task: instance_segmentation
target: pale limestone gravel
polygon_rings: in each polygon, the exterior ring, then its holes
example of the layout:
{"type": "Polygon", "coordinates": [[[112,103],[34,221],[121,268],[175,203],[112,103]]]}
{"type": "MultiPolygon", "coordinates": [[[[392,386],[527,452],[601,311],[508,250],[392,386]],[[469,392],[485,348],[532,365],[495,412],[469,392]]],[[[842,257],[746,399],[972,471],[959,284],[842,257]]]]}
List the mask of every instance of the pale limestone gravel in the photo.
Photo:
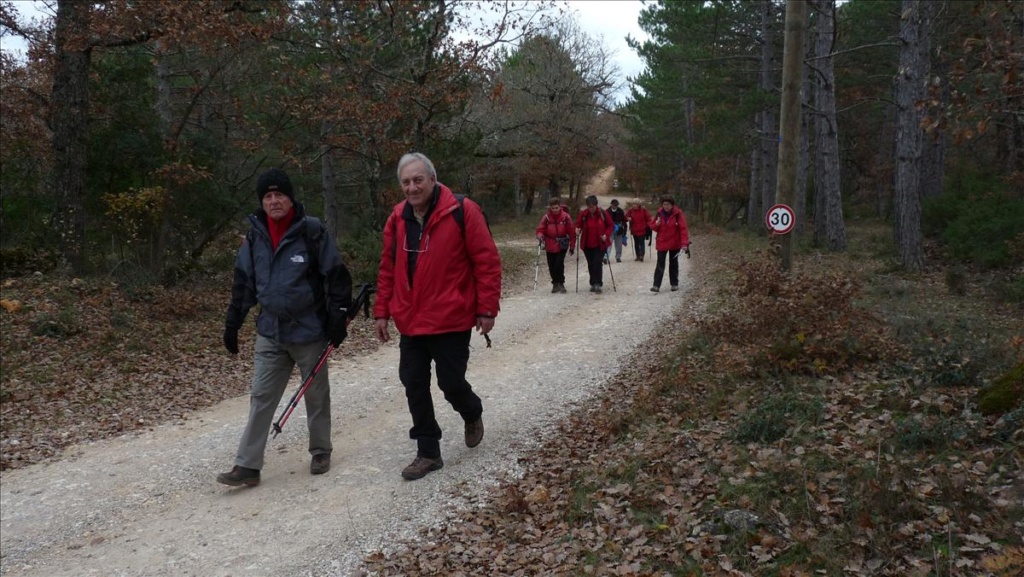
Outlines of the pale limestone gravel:
{"type": "MultiPolygon", "coordinates": [[[[410,422],[396,368],[398,353],[395,341],[363,359],[336,352],[330,366],[335,449],[329,474],[310,477],[302,403],[279,437],[269,442],[261,486],[250,489],[230,489],[214,482],[215,474],[231,467],[234,450],[246,416],[248,396],[231,399],[193,415],[185,422],[155,427],[152,431],[80,446],[58,461],[3,473],[0,494],[0,575],[33,577],[86,576],[345,576],[362,574],[361,559],[373,550],[388,550],[482,499],[501,477],[520,475],[518,458],[537,445],[572,408],[586,403],[665,319],[685,317],[685,304],[702,261],[697,251],[692,260],[681,259],[682,291],[649,293],[654,263],[633,263],[631,247],[623,263],[613,264],[617,291],[606,273],[604,295],[589,294],[585,263],[581,262],[580,293],[574,293],[575,259],[567,263],[568,295],[552,295],[543,263],[538,291],[533,293],[533,275],[503,300],[489,350],[475,333],[468,378],[483,399],[486,433],[482,445],[472,450],[463,445],[461,420],[434,386],[438,419],[445,433],[442,445],[445,468],[413,483],[398,474],[416,453],[407,433],[410,422]]],[[[298,382],[296,378],[284,396],[290,397],[298,382]]],[[[243,353],[236,362],[251,363],[243,353]]]]}

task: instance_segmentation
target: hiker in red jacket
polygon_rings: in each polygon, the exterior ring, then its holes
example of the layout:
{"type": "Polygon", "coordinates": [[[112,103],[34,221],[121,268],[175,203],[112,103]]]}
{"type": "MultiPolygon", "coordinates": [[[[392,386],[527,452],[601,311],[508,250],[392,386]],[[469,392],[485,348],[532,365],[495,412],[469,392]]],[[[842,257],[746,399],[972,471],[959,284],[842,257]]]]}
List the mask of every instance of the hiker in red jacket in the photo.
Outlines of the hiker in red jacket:
{"type": "Polygon", "coordinates": [[[652,228],[657,234],[656,243],[657,255],[657,263],[654,274],[654,283],[650,290],[654,292],[659,292],[665,269],[666,255],[669,260],[669,278],[672,291],[677,291],[679,283],[679,271],[678,258],[681,251],[689,245],[689,240],[687,224],[682,210],[675,206],[674,199],[667,196],[661,198],[661,208],[657,211],[652,228]]]}
{"type": "Polygon", "coordinates": [[[562,209],[561,200],[557,197],[552,197],[548,203],[548,209],[542,217],[536,229],[537,240],[544,245],[549,272],[552,282],[552,293],[566,293],[564,269],[564,265],[566,254],[573,255],[575,248],[576,232],[570,215],[562,209]]]}
{"type": "Polygon", "coordinates": [[[645,241],[648,231],[653,223],[653,219],[649,212],[643,206],[640,198],[634,198],[631,203],[631,207],[627,210],[625,215],[628,224],[628,228],[634,240],[634,245],[635,261],[644,262],[645,250],[645,241]]]}
{"type": "Polygon", "coordinates": [[[434,164],[423,154],[411,153],[403,156],[398,163],[398,178],[406,199],[396,205],[385,224],[374,314],[376,335],[381,342],[390,341],[388,324],[391,319],[400,334],[398,375],[404,387],[413,424],[408,435],[417,442],[417,457],[401,473],[404,479],[415,480],[443,467],[440,446],[442,431],[436,419],[431,392],[431,363],[436,370],[438,385],[447,400],[464,420],[465,445],[475,448],[483,439],[482,402],[465,378],[470,352],[469,347],[472,328],[485,335],[493,328],[498,311],[501,288],[501,264],[499,255],[480,206],[468,198],[458,199],[448,187],[438,183],[434,164]]]}
{"type": "Polygon", "coordinates": [[[586,207],[580,212],[576,222],[576,226],[579,237],[579,245],[587,261],[590,279],[590,292],[601,293],[603,284],[603,260],[605,251],[611,244],[611,238],[613,231],[613,224],[611,219],[603,209],[599,208],[596,196],[591,195],[586,198],[586,207]]]}

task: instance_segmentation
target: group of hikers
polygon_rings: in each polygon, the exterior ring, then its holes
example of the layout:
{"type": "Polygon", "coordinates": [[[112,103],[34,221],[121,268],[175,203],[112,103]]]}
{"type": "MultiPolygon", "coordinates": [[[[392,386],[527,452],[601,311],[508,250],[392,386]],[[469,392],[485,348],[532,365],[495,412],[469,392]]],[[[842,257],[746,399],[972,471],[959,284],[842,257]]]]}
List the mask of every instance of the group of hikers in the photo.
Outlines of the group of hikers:
{"type": "Polygon", "coordinates": [[[667,196],[660,198],[660,206],[652,217],[639,198],[634,198],[626,211],[621,210],[618,199],[612,200],[608,209],[600,209],[597,196],[591,195],[585,198],[585,206],[573,221],[567,206],[556,196],[548,200],[548,209],[541,218],[536,229],[536,236],[546,255],[553,293],[565,293],[565,260],[567,255],[572,256],[578,246],[585,257],[589,274],[590,292],[603,293],[603,265],[610,265],[613,249],[615,262],[621,262],[623,247],[629,244],[628,238],[632,236],[635,261],[643,262],[645,257],[645,244],[651,241],[652,233],[657,233],[655,244],[657,259],[651,291],[659,293],[667,263],[671,291],[677,291],[679,287],[679,255],[684,249],[689,256],[689,235],[684,212],[676,206],[673,198],[667,196]]]}
{"type": "MultiPolygon", "coordinates": [[[[396,174],[405,199],[394,206],[385,223],[373,311],[375,335],[382,344],[391,340],[390,323],[397,329],[399,350],[398,377],[403,385],[412,422],[408,437],[416,442],[416,457],[400,473],[407,480],[419,479],[443,467],[440,443],[443,434],[435,415],[431,389],[431,363],[444,398],[464,420],[464,444],[473,449],[483,440],[482,402],[466,378],[473,329],[488,338],[498,316],[502,274],[500,257],[481,207],[438,182],[436,169],[428,156],[415,152],[400,157],[396,174]]],[[[332,449],[329,373],[321,369],[330,353],[347,338],[347,326],[357,311],[362,294],[353,301],[351,276],[327,228],[297,201],[288,174],[274,167],[259,175],[256,187],[259,208],[248,216],[249,230],[237,254],[223,337],[224,348],[233,355],[239,353],[239,332],[250,309],[258,305],[249,411],[231,470],[217,475],[217,481],[228,486],[258,486],[271,426],[276,434],[301,398],[305,402],[311,475],[321,475],[330,471],[332,449]],[[296,364],[305,378],[278,424],[272,421],[296,364]]],[[[652,291],[658,292],[668,257],[671,290],[678,290],[678,254],[689,244],[685,218],[671,198],[664,198],[653,218],[637,199],[625,213],[614,199],[609,210],[601,209],[595,196],[590,196],[574,222],[556,197],[537,228],[537,237],[546,249],[554,292],[565,292],[564,260],[578,248],[586,255],[592,292],[601,293],[603,264],[608,262],[611,246],[618,262],[631,231],[637,261],[643,261],[648,230],[656,231],[658,259],[652,291]]]]}

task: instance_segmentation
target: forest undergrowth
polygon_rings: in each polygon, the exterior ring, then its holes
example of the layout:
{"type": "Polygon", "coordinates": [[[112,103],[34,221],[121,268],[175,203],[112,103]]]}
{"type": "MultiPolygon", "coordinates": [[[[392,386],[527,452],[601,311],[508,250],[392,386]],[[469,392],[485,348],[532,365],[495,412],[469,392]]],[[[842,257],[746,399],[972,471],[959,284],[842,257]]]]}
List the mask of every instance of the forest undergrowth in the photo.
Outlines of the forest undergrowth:
{"type": "MultiPolygon", "coordinates": [[[[382,575],[1020,575],[1024,570],[1024,410],[1021,406],[1024,336],[1020,306],[992,302],[977,276],[951,287],[945,270],[936,266],[917,276],[895,271],[889,255],[872,252],[883,229],[850,227],[852,250],[841,255],[798,249],[790,275],[779,273],[765,239],[704,229],[695,233],[708,268],[691,269],[697,280],[687,323],[666,323],[648,345],[635,352],[591,409],[574,412],[546,447],[524,458],[524,477],[504,480],[488,501],[394,553],[374,553],[366,559],[369,569],[382,575]]],[[[46,275],[11,278],[0,283],[2,470],[61,458],[80,444],[189,418],[190,412],[246,392],[252,363],[223,353],[220,339],[230,280],[228,272],[171,289],[46,275]]],[[[356,321],[344,346],[351,355],[376,347],[369,323],[356,321]]],[[[509,279],[532,273],[532,252],[503,248],[509,279]]]]}
{"type": "MultiPolygon", "coordinates": [[[[706,310],[691,323],[670,323],[626,362],[593,408],[577,410],[541,450],[524,460],[524,477],[504,480],[487,503],[462,513],[459,521],[428,530],[398,553],[375,552],[366,559],[372,572],[381,575],[1019,575],[1024,574],[1024,443],[1021,372],[1023,327],[1019,308],[990,303],[980,289],[949,291],[938,268],[913,276],[894,272],[886,256],[865,249],[834,256],[807,249],[796,255],[793,273],[782,275],[764,241],[704,231],[697,237],[700,250],[712,253],[713,270],[697,271],[696,291],[686,302],[708,299],[706,310]],[[979,410],[979,394],[1001,378],[1010,385],[997,410],[979,410]]],[[[888,231],[866,226],[851,245],[878,246],[870,238],[888,231]]]]}

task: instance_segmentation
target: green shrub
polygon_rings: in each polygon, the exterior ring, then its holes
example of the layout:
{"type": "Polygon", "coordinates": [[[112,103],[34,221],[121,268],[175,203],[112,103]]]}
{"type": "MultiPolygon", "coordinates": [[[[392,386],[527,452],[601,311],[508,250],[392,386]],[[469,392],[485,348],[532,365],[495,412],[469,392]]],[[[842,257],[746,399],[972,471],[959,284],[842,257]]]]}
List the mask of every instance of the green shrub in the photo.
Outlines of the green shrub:
{"type": "Polygon", "coordinates": [[[55,315],[48,313],[42,313],[36,316],[33,322],[32,329],[32,333],[37,336],[47,336],[63,340],[80,333],[82,330],[76,319],[74,309],[64,309],[55,315]]]}
{"type": "Polygon", "coordinates": [[[967,291],[967,276],[965,268],[959,264],[955,264],[947,269],[945,275],[945,283],[951,294],[959,296],[964,296],[967,291]]]}
{"type": "Polygon", "coordinates": [[[1005,187],[994,177],[962,177],[951,186],[950,190],[935,198],[926,199],[922,207],[922,227],[925,234],[931,237],[941,239],[946,245],[951,257],[960,261],[968,261],[990,268],[1007,266],[1013,262],[1011,247],[1016,237],[1024,232],[1024,204],[1019,197],[1005,191],[1005,187]]]}
{"type": "Polygon", "coordinates": [[[824,409],[822,403],[817,400],[808,401],[791,394],[782,394],[775,396],[769,396],[765,400],[744,414],[734,429],[732,437],[736,442],[743,443],[753,442],[762,443],[771,443],[784,437],[787,431],[792,427],[803,424],[817,424],[824,409]]]}
{"type": "Polygon", "coordinates": [[[1020,408],[1024,399],[1024,362],[1021,362],[1014,368],[997,379],[990,385],[979,391],[978,398],[979,410],[986,415],[1000,415],[1020,408]]]}
{"type": "Polygon", "coordinates": [[[932,421],[922,418],[914,417],[905,419],[897,424],[894,439],[895,446],[909,452],[928,450],[935,452],[944,450],[954,442],[962,440],[968,436],[968,432],[963,425],[949,418],[940,418],[932,421]]]}
{"type": "Polygon", "coordinates": [[[48,272],[56,268],[59,261],[57,254],[51,251],[26,247],[0,248],[0,277],[7,278],[11,277],[29,275],[35,272],[48,272]]]}

